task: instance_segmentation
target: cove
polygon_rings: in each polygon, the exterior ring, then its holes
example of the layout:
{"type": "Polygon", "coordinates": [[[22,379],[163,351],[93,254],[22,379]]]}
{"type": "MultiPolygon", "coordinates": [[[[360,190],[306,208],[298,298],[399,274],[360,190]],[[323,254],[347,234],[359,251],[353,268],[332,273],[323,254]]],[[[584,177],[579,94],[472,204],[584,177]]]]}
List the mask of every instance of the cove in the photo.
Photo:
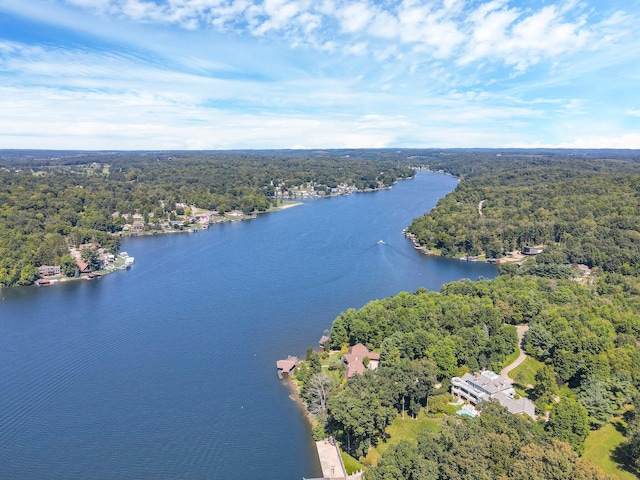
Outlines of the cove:
{"type": "Polygon", "coordinates": [[[299,407],[289,399],[289,388],[276,378],[275,361],[290,354],[303,356],[307,346],[317,346],[317,340],[341,311],[421,286],[438,291],[443,283],[462,278],[495,277],[495,266],[421,255],[402,234],[402,229],[457,186],[456,178],[421,170],[413,180],[401,181],[390,190],[319,200],[247,221],[213,226],[208,231],[127,239],[122,248],[137,259],[133,268],[93,281],[70,282],[46,288],[0,289],[0,479],[237,479],[260,478],[297,479],[321,475],[309,429],[299,407]]]}

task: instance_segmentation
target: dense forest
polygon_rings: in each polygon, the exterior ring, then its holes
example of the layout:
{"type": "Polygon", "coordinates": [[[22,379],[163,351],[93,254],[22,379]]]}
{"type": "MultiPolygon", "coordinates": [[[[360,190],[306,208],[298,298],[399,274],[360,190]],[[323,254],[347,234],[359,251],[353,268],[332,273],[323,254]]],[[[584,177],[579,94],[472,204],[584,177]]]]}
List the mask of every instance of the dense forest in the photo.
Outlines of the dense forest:
{"type": "Polygon", "coordinates": [[[342,376],[339,355],[325,353],[300,367],[301,394],[315,418],[314,435],[334,435],[346,451],[367,463],[370,450],[389,441],[389,427],[396,418],[426,416],[439,421],[437,430],[424,430],[389,447],[364,475],[369,479],[440,479],[459,478],[590,479],[611,478],[588,461],[602,459],[582,458],[589,433],[613,424],[625,437],[608,455],[630,472],[640,476],[640,280],[638,276],[640,240],[640,165],[632,155],[610,152],[601,160],[596,154],[574,157],[545,153],[496,156],[496,151],[447,153],[430,151],[410,158],[416,164],[458,175],[462,179],[456,190],[440,201],[436,208],[413,222],[409,230],[425,245],[443,254],[500,256],[528,245],[544,244],[544,253],[528,257],[520,268],[513,262],[500,267],[501,276],[493,280],[461,281],[444,285],[440,293],[420,290],[369,303],[359,310],[348,310],[335,319],[330,331],[332,353],[360,343],[380,353],[380,367],[346,379],[342,376]],[[499,371],[516,349],[518,324],[529,326],[522,345],[534,368],[528,384],[516,384],[517,393],[535,402],[537,420],[510,414],[496,402],[484,403],[479,418],[452,416],[450,378],[486,368],[499,371]],[[582,263],[595,268],[587,279],[569,263],[582,263]],[[322,357],[329,370],[319,368],[322,357]],[[323,409],[317,406],[324,394],[323,409]]]}
{"type": "Polygon", "coordinates": [[[419,244],[445,256],[483,255],[489,258],[498,258],[529,245],[543,245],[547,253],[538,260],[548,263],[574,263],[625,274],[640,275],[640,164],[635,157],[595,158],[564,158],[508,156],[493,157],[479,155],[470,158],[446,157],[433,161],[430,166],[460,175],[464,180],[454,192],[441,200],[434,210],[415,220],[408,229],[419,244]]]}
{"type": "Polygon", "coordinates": [[[224,152],[83,152],[1,151],[0,156],[0,286],[31,285],[38,277],[37,266],[69,263],[68,247],[90,242],[99,244],[115,254],[120,244],[119,234],[125,221],[114,212],[143,215],[144,220],[169,218],[176,213],[176,204],[184,204],[222,213],[238,209],[247,214],[264,211],[276,203],[276,190],[282,196],[302,185],[313,185],[315,192],[328,192],[339,184],[346,184],[362,190],[388,187],[400,178],[413,176],[412,170],[395,162],[362,160],[347,155],[307,156],[303,153],[284,152],[256,153],[224,152]]]}

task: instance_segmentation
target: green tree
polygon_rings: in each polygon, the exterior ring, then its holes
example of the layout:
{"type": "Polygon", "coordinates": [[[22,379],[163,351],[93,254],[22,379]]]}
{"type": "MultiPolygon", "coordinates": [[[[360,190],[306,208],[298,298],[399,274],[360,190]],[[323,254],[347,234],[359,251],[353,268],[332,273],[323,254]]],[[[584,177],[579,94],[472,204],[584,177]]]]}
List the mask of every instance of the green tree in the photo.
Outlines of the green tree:
{"type": "Polygon", "coordinates": [[[365,454],[369,446],[374,445],[385,435],[385,430],[398,412],[393,406],[393,401],[390,397],[390,392],[386,380],[372,372],[365,372],[365,374],[352,377],[343,388],[337,390],[328,400],[329,424],[330,429],[342,440],[342,444],[350,454],[357,456],[365,454]]]}
{"type": "Polygon", "coordinates": [[[23,266],[21,270],[19,279],[18,284],[22,286],[31,285],[36,281],[39,277],[38,269],[32,265],[28,264],[23,266]]]}
{"type": "Polygon", "coordinates": [[[72,277],[76,274],[77,266],[75,261],[71,255],[67,253],[61,257],[60,261],[61,271],[66,277],[72,277]]]}
{"type": "Polygon", "coordinates": [[[81,257],[89,266],[91,270],[99,270],[101,266],[101,263],[98,257],[97,249],[84,249],[81,253],[81,257]]]}
{"type": "Polygon", "coordinates": [[[577,397],[578,401],[585,407],[588,413],[589,426],[593,429],[599,428],[609,421],[613,415],[615,410],[615,405],[613,401],[609,383],[603,380],[600,380],[592,376],[584,380],[580,387],[577,397]]]}
{"type": "Polygon", "coordinates": [[[552,402],[553,398],[558,394],[558,387],[556,379],[556,374],[552,366],[545,365],[537,371],[534,378],[535,379],[534,394],[536,397],[537,404],[541,407],[552,402]]]}
{"type": "Polygon", "coordinates": [[[614,478],[607,475],[598,468],[577,456],[566,443],[554,440],[552,445],[548,448],[533,444],[525,446],[516,460],[510,473],[510,478],[516,478],[520,480],[614,480],[614,478]]]}
{"type": "Polygon", "coordinates": [[[587,409],[575,400],[569,398],[565,398],[554,407],[550,415],[550,419],[546,427],[547,431],[554,437],[569,444],[580,456],[584,452],[584,443],[589,433],[589,425],[587,409]]]}

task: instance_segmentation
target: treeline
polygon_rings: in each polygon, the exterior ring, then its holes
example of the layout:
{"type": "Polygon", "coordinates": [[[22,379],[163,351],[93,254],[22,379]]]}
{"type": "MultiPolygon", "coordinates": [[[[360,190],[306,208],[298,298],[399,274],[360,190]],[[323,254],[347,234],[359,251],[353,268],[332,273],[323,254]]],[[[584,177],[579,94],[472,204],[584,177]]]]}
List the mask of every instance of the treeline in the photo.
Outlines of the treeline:
{"type": "Polygon", "coordinates": [[[399,179],[413,176],[412,170],[397,163],[331,156],[321,157],[225,152],[215,153],[183,152],[66,152],[2,151],[0,155],[0,286],[31,285],[37,278],[37,265],[59,264],[68,246],[89,242],[99,243],[111,252],[117,250],[120,241],[116,235],[122,228],[124,219],[112,213],[136,213],[157,219],[166,218],[176,210],[176,202],[223,213],[235,209],[248,213],[266,210],[276,202],[275,191],[285,192],[299,185],[313,184],[319,190],[333,188],[342,183],[365,189],[389,186],[399,179]]]}
{"type": "Polygon", "coordinates": [[[408,229],[420,244],[445,256],[484,255],[489,258],[499,258],[514,250],[521,250],[527,245],[543,245],[547,254],[538,257],[539,263],[556,264],[578,263],[612,272],[635,275],[640,274],[640,164],[635,156],[619,154],[612,158],[526,156],[505,154],[499,157],[494,154],[467,153],[428,159],[430,168],[445,170],[464,179],[455,191],[440,201],[434,210],[414,220],[408,229]]]}
{"type": "Polygon", "coordinates": [[[517,342],[516,328],[505,324],[501,309],[510,311],[512,323],[519,323],[535,313],[534,303],[528,292],[496,302],[488,295],[483,297],[457,293],[453,284],[437,293],[421,289],[414,294],[403,292],[395,297],[371,302],[359,310],[349,309],[334,320],[330,333],[332,347],[339,349],[343,344],[352,345],[362,343],[370,349],[381,348],[381,364],[386,365],[402,358],[413,360],[428,358],[436,363],[438,380],[448,379],[457,374],[462,366],[477,371],[482,368],[498,368],[509,354],[515,350],[517,342]]]}

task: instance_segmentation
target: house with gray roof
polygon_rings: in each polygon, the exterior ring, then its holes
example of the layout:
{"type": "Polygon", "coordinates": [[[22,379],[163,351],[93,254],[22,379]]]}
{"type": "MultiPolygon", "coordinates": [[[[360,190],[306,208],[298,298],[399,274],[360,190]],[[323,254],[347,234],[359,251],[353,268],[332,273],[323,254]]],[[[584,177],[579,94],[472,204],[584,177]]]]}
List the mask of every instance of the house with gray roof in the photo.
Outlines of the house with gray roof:
{"type": "Polygon", "coordinates": [[[453,377],[451,380],[451,392],[454,397],[461,398],[467,401],[473,405],[477,405],[483,401],[494,399],[514,414],[525,414],[535,419],[535,405],[529,400],[525,398],[516,398],[516,393],[511,381],[492,371],[486,370],[472,374],[467,373],[460,377],[453,377]]]}

